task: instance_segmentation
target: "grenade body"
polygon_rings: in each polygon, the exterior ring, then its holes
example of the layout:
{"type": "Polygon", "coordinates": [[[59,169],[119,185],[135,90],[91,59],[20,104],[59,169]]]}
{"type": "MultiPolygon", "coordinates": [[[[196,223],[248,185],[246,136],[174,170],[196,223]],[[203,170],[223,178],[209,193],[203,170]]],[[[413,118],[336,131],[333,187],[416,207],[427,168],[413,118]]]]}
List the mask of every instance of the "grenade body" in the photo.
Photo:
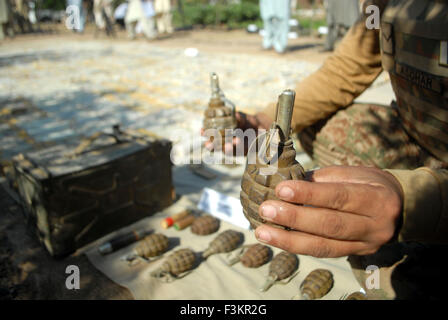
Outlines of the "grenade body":
{"type": "Polygon", "coordinates": [[[299,261],[296,255],[283,251],[275,256],[272,261],[269,267],[269,273],[268,278],[265,284],[260,289],[260,291],[266,291],[277,281],[283,280],[288,278],[292,276],[298,268],[299,261]]]}
{"type": "Polygon", "coordinates": [[[265,264],[269,261],[272,252],[270,248],[267,246],[259,244],[255,244],[255,245],[250,246],[248,250],[245,252],[241,258],[241,262],[245,267],[252,268],[257,268],[265,264]]]}
{"type": "Polygon", "coordinates": [[[211,234],[215,232],[219,229],[220,225],[219,220],[211,216],[206,215],[208,216],[202,216],[195,219],[191,226],[191,230],[194,234],[201,235],[207,235],[211,234]]]}
{"type": "Polygon", "coordinates": [[[221,145],[223,146],[225,142],[225,130],[234,130],[236,127],[236,121],[234,112],[233,108],[226,106],[223,95],[220,89],[218,77],[215,73],[211,73],[211,84],[212,94],[207,108],[204,113],[203,128],[205,130],[209,130],[211,129],[216,130],[211,139],[212,143],[219,132],[221,139],[221,145]]]}
{"type": "Polygon", "coordinates": [[[149,258],[158,256],[164,253],[167,249],[169,245],[169,240],[165,235],[161,234],[152,234],[147,236],[138,243],[133,252],[138,256],[145,258],[149,258]]]}
{"type": "Polygon", "coordinates": [[[211,241],[208,248],[204,251],[202,255],[205,260],[208,257],[213,254],[230,252],[240,246],[243,241],[243,234],[239,232],[232,230],[226,230],[218,235],[215,239],[211,241]]]}
{"type": "Polygon", "coordinates": [[[295,160],[296,156],[296,152],[293,145],[293,141],[289,138],[292,115],[294,105],[295,93],[290,90],[286,90],[280,95],[277,110],[277,118],[267,133],[263,136],[259,136],[249,149],[248,160],[241,184],[242,190],[240,194],[240,198],[244,214],[254,229],[262,224],[266,224],[285,229],[287,228],[266,221],[261,218],[258,213],[259,206],[266,200],[278,200],[275,194],[275,188],[281,182],[288,180],[303,180],[305,176],[304,168],[295,160]]]}
{"type": "Polygon", "coordinates": [[[179,249],[167,257],[160,268],[151,273],[151,276],[158,278],[168,277],[169,278],[173,277],[177,277],[183,273],[189,271],[194,267],[196,260],[196,254],[192,250],[188,249],[179,249]]]}
{"type": "Polygon", "coordinates": [[[281,147],[281,153],[278,159],[278,167],[275,173],[265,172],[266,167],[258,164],[248,164],[244,173],[241,184],[242,190],[240,194],[240,198],[244,214],[249,221],[253,229],[255,229],[262,224],[267,224],[281,228],[285,227],[267,222],[259,216],[258,210],[260,205],[267,200],[278,200],[275,194],[275,187],[281,182],[288,180],[303,180],[305,175],[303,167],[295,160],[296,154],[294,149],[292,140],[290,140],[281,147]]]}
{"type": "Polygon", "coordinates": [[[300,287],[301,294],[303,299],[308,300],[313,300],[322,298],[324,296],[332,289],[334,282],[332,273],[328,270],[322,269],[317,269],[313,271],[305,278],[300,287]]]}

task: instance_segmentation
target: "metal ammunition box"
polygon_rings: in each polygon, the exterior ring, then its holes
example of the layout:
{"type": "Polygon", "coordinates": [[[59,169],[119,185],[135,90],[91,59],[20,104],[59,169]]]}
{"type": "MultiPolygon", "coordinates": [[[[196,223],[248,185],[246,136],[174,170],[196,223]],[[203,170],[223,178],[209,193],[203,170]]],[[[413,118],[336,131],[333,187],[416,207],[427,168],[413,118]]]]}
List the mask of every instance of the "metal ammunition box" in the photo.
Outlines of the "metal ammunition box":
{"type": "Polygon", "coordinates": [[[68,255],[86,244],[108,233],[151,215],[172,204],[175,196],[172,180],[170,153],[172,144],[168,141],[114,129],[114,134],[99,133],[81,143],[65,143],[23,155],[18,155],[13,159],[14,177],[29,222],[51,255],[59,257],[68,255]]]}

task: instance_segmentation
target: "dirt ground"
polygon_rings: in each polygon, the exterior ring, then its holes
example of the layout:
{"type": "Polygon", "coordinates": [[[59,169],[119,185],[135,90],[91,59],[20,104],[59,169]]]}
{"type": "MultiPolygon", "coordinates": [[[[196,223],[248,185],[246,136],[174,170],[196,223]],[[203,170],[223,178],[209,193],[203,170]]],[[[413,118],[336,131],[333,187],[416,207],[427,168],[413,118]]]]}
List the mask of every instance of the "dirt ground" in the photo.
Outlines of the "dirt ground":
{"type": "MultiPolygon", "coordinates": [[[[50,257],[27,227],[21,207],[0,187],[0,260],[0,300],[7,299],[133,299],[131,293],[126,289],[114,283],[93,267],[84,255],[78,256],[74,255],[63,260],[56,260],[50,257]],[[79,266],[81,276],[80,290],[67,290],[65,284],[67,275],[65,271],[66,267],[71,264],[79,266]]],[[[279,56],[275,52],[261,50],[261,37],[244,31],[194,30],[179,32],[168,38],[161,38],[154,41],[158,46],[168,48],[184,48],[193,47],[205,52],[234,53],[242,53],[269,56],[279,56]]],[[[13,39],[6,39],[0,46],[21,45],[25,48],[32,46],[38,46],[41,39],[51,38],[57,40],[76,39],[80,41],[98,39],[98,41],[127,41],[124,31],[119,31],[116,39],[108,38],[104,35],[99,35],[96,39],[91,28],[87,28],[85,34],[81,35],[73,34],[63,30],[60,26],[46,27],[47,32],[38,34],[20,35],[13,39]]],[[[310,37],[305,37],[289,41],[289,51],[283,55],[285,59],[302,60],[314,63],[321,63],[329,54],[318,52],[322,47],[323,40],[310,37]]],[[[146,41],[143,37],[134,41],[146,41]]]]}
{"type": "MultiPolygon", "coordinates": [[[[244,30],[230,30],[196,28],[191,30],[177,31],[171,36],[160,35],[156,40],[146,40],[142,35],[138,35],[134,42],[145,42],[154,43],[157,47],[176,48],[195,48],[201,51],[209,53],[240,53],[276,57],[282,56],[283,59],[290,59],[303,61],[320,64],[331,54],[327,52],[320,52],[323,48],[325,39],[311,36],[300,36],[296,39],[289,39],[287,51],[281,55],[272,50],[262,50],[262,37],[254,33],[249,33],[244,30]]],[[[92,25],[87,25],[84,34],[77,34],[70,32],[62,25],[52,25],[43,25],[41,28],[42,32],[30,34],[19,35],[12,39],[7,37],[5,41],[0,42],[0,46],[11,44],[24,44],[25,47],[46,38],[58,39],[59,41],[78,39],[79,41],[94,40],[109,42],[110,41],[114,42],[118,41],[129,42],[125,31],[116,27],[116,37],[108,37],[103,33],[96,33],[92,25]]]]}

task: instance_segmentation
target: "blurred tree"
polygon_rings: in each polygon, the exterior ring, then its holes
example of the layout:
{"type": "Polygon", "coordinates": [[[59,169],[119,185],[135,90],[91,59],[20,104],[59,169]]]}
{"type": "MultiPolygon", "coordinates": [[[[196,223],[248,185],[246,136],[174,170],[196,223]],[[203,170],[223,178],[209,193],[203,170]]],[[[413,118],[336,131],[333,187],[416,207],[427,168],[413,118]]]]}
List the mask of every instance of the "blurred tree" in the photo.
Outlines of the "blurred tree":
{"type": "Polygon", "coordinates": [[[65,10],[66,6],[66,0],[40,0],[42,1],[38,1],[38,7],[42,9],[64,10],[65,10]]]}

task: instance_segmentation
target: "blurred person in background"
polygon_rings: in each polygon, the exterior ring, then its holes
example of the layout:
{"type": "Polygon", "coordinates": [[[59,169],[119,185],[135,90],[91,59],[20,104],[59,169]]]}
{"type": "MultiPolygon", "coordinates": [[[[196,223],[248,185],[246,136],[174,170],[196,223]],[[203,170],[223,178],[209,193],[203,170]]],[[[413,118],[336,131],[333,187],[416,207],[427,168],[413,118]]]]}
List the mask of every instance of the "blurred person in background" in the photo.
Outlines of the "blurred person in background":
{"type": "Polygon", "coordinates": [[[113,27],[114,19],[112,3],[112,0],[94,0],[93,5],[93,11],[96,27],[97,25],[97,30],[103,30],[108,34],[106,35],[114,34],[113,27]]]}
{"type": "Polygon", "coordinates": [[[171,0],[155,0],[155,3],[154,3],[156,15],[157,29],[159,34],[165,33],[165,32],[169,34],[173,33],[172,20],[171,6],[172,6],[171,0]]]}
{"type": "Polygon", "coordinates": [[[79,28],[74,28],[73,31],[76,32],[83,33],[86,19],[86,14],[85,10],[83,6],[83,0],[67,0],[67,6],[74,6],[78,8],[79,12],[79,26],[76,26],[79,28]]]}
{"type": "Polygon", "coordinates": [[[7,34],[11,37],[15,36],[14,35],[14,31],[12,27],[12,13],[11,6],[9,0],[0,0],[0,40],[4,39],[7,34]]]}
{"type": "Polygon", "coordinates": [[[32,26],[29,20],[29,11],[28,4],[26,1],[22,0],[15,0],[15,8],[13,8],[15,19],[19,27],[20,31],[20,32],[24,33],[33,31],[32,26]]]}
{"type": "Polygon", "coordinates": [[[334,46],[339,37],[344,35],[352,25],[356,22],[360,15],[360,11],[359,0],[325,0],[326,14],[326,18],[327,22],[328,32],[324,49],[321,51],[325,52],[329,52],[334,50],[334,46]]]}
{"type": "Polygon", "coordinates": [[[128,35],[129,39],[135,39],[136,35],[136,29],[141,29],[141,30],[147,39],[153,39],[156,37],[155,20],[155,13],[153,3],[153,1],[147,0],[130,0],[129,3],[128,9],[126,13],[125,22],[128,35]]]}
{"type": "Polygon", "coordinates": [[[273,48],[279,53],[284,53],[287,47],[289,27],[290,9],[290,0],[278,0],[274,1],[268,0],[260,0],[260,13],[264,24],[263,47],[266,50],[273,48]]]}
{"type": "Polygon", "coordinates": [[[128,7],[128,2],[123,2],[125,3],[122,3],[115,9],[114,14],[114,19],[117,24],[123,29],[125,29],[125,18],[128,7]]]}

